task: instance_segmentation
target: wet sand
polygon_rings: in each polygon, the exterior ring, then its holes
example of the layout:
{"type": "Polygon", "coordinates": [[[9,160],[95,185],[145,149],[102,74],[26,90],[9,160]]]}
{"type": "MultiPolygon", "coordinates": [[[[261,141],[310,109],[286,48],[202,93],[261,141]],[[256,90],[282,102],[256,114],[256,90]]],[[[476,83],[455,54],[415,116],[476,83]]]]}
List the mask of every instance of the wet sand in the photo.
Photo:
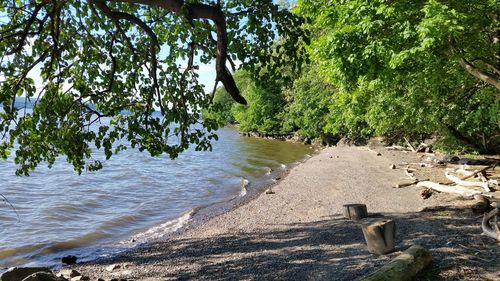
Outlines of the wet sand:
{"type": "MultiPolygon", "coordinates": [[[[472,213],[467,207],[471,202],[446,194],[435,194],[426,200],[421,199],[419,188],[412,186],[398,189],[392,187],[407,177],[402,169],[390,169],[391,164],[422,161],[422,154],[388,151],[381,147],[329,147],[293,169],[272,188],[274,194],[263,193],[254,199],[181,234],[165,241],[155,242],[111,258],[98,260],[79,265],[75,269],[94,279],[101,278],[105,279],[120,278],[141,280],[353,280],[383,265],[413,244],[420,244],[430,249],[434,260],[432,266],[418,276],[417,280],[500,280],[500,247],[491,239],[481,235],[480,218],[472,213]],[[384,256],[376,256],[369,253],[366,247],[359,222],[348,221],[342,217],[342,205],[350,203],[365,203],[371,216],[382,216],[395,219],[397,228],[397,252],[384,256]],[[105,268],[116,263],[120,268],[110,271],[105,268]]],[[[443,171],[435,168],[422,168],[415,175],[437,180],[443,171]]]]}

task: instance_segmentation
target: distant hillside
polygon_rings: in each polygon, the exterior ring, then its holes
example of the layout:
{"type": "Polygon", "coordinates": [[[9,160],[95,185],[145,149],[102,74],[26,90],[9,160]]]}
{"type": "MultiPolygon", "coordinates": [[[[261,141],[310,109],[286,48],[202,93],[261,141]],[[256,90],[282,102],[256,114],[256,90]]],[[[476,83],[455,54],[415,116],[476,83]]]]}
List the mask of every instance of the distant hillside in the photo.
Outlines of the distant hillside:
{"type": "MultiPolygon", "coordinates": [[[[24,97],[16,97],[16,100],[14,106],[19,109],[24,108],[25,106],[30,109],[33,108],[34,104],[33,99],[31,99],[31,101],[28,100],[24,97]]],[[[2,107],[2,102],[0,102],[0,107],[2,107]]]]}
{"type": "Polygon", "coordinates": [[[34,104],[34,99],[32,98],[29,100],[28,100],[24,97],[16,97],[15,106],[16,108],[21,109],[19,108],[24,108],[26,105],[26,108],[33,108],[34,104]]]}

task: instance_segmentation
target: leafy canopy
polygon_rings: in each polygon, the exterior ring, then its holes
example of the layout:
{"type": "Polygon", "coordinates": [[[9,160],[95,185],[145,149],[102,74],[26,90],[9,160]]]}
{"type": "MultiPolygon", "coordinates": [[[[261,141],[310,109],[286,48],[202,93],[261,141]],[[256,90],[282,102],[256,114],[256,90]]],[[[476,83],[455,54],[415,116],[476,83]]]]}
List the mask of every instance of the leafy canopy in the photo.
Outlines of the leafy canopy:
{"type": "Polygon", "coordinates": [[[500,95],[500,1],[451,1],[429,0],[411,1],[361,0],[350,1],[336,0],[325,1],[299,0],[294,10],[309,19],[307,26],[312,34],[311,44],[308,48],[312,59],[325,79],[339,88],[330,105],[330,112],[324,131],[332,134],[353,136],[377,134],[398,138],[403,136],[422,137],[436,132],[484,149],[494,148],[498,146],[500,111],[499,99],[500,95]]]}
{"type": "Polygon", "coordinates": [[[211,98],[198,82],[197,70],[200,64],[206,64],[214,61],[217,78],[237,102],[245,103],[227,67],[241,63],[253,73],[268,65],[279,65],[281,56],[296,58],[286,62],[289,68],[300,65],[301,39],[301,18],[268,0],[231,0],[223,1],[193,0],[91,0],[87,1],[69,0],[1,0],[0,5],[0,99],[3,109],[0,113],[0,155],[3,159],[15,148],[15,161],[19,166],[17,174],[27,174],[43,161],[53,164],[58,155],[64,155],[79,173],[84,169],[95,170],[102,167],[102,163],[91,159],[93,147],[104,150],[107,158],[125,148],[118,140],[123,140],[132,147],[147,151],[153,156],[165,153],[174,158],[193,143],[197,150],[211,149],[210,141],[214,136],[215,122],[201,122],[201,110],[210,106],[211,98]],[[21,95],[34,105],[32,111],[20,110],[15,105],[21,95]],[[288,39],[280,42],[278,51],[272,51],[272,47],[278,36],[288,39]],[[101,123],[103,117],[110,122],[101,123]]]}

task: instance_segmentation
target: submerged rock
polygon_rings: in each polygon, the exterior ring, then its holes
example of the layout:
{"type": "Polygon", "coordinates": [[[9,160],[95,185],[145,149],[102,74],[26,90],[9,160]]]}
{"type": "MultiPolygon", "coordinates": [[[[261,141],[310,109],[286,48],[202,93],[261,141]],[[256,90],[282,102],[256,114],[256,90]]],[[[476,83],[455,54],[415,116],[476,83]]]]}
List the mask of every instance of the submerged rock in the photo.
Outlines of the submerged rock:
{"type": "Polygon", "coordinates": [[[78,258],[77,257],[72,255],[68,255],[68,256],[63,257],[61,260],[63,264],[71,265],[75,264],[78,258]]]}
{"type": "Polygon", "coordinates": [[[35,273],[42,272],[51,273],[51,272],[48,268],[44,267],[14,267],[9,269],[0,276],[0,281],[18,281],[22,280],[35,273]]]}

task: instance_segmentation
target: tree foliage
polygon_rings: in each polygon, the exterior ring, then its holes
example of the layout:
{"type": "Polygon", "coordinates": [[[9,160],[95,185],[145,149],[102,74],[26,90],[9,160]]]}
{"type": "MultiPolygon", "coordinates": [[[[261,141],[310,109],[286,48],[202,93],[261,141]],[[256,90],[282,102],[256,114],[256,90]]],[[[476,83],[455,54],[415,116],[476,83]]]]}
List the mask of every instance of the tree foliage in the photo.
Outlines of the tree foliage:
{"type": "MultiPolygon", "coordinates": [[[[275,131],[283,133],[298,131],[303,137],[320,137],[332,135],[354,139],[378,135],[385,136],[389,142],[397,142],[405,137],[415,140],[420,140],[437,133],[447,150],[467,147],[485,151],[499,149],[499,112],[500,26],[498,22],[500,11],[498,1],[409,1],[363,0],[347,1],[335,0],[325,1],[299,0],[293,11],[307,18],[306,29],[310,33],[311,42],[304,42],[311,60],[300,75],[291,75],[295,80],[292,84],[279,82],[278,91],[266,91],[276,99],[285,96],[284,110],[263,111],[259,120],[277,120],[283,125],[275,131]]],[[[261,100],[254,98],[254,103],[263,103],[257,108],[266,108],[264,102],[272,97],[261,100]]],[[[245,118],[247,129],[255,122],[245,118]]],[[[255,125],[252,130],[260,130],[255,125]]]]}
{"type": "Polygon", "coordinates": [[[198,82],[198,65],[214,61],[217,78],[236,101],[245,104],[225,62],[234,67],[237,61],[249,66],[254,73],[269,64],[279,65],[281,54],[298,60],[287,61],[288,68],[300,65],[300,56],[301,18],[280,7],[269,0],[231,0],[214,2],[206,0],[97,0],[83,1],[27,0],[7,1],[1,0],[0,7],[0,102],[4,108],[0,115],[0,156],[5,158],[16,144],[15,162],[19,165],[18,174],[27,174],[42,161],[52,164],[58,155],[64,155],[79,173],[86,168],[93,170],[103,166],[100,162],[91,160],[92,148],[103,149],[108,158],[126,147],[116,142],[123,138],[133,147],[147,151],[152,155],[166,154],[175,157],[193,143],[197,149],[209,149],[216,123],[205,122],[199,126],[201,111],[209,106],[210,98],[198,82]],[[14,105],[19,96],[24,96],[35,105],[32,112],[17,109],[14,105]],[[272,46],[278,36],[290,39],[283,42],[279,52],[272,55],[272,46]],[[110,125],[99,123],[103,117],[110,117],[110,125]]]}
{"type": "Polygon", "coordinates": [[[213,105],[204,115],[205,120],[214,120],[221,125],[232,123],[237,123],[240,131],[247,132],[258,132],[263,134],[278,133],[281,131],[281,123],[280,114],[284,107],[285,101],[279,84],[274,81],[264,81],[253,75],[249,72],[244,70],[237,70],[234,75],[236,83],[241,91],[242,96],[248,101],[247,105],[236,104],[232,99],[228,99],[229,95],[225,89],[220,88],[216,91],[213,105]]]}
{"type": "Polygon", "coordinates": [[[309,49],[312,59],[319,65],[320,73],[331,83],[335,84],[339,89],[330,106],[331,111],[326,131],[343,135],[385,135],[396,138],[407,135],[415,137],[438,133],[484,149],[490,148],[499,133],[499,98],[500,64],[500,27],[498,20],[500,10],[499,1],[387,1],[383,0],[329,1],[324,2],[300,0],[296,8],[297,12],[309,18],[308,26],[312,33],[312,42],[309,49]]]}
{"type": "Polygon", "coordinates": [[[280,115],[283,122],[283,132],[298,132],[300,136],[311,138],[322,138],[325,134],[325,129],[330,110],[329,108],[337,91],[337,87],[321,78],[321,76],[315,66],[310,66],[304,70],[301,76],[296,79],[291,87],[285,88],[284,92],[287,103],[284,112],[280,115]]]}

